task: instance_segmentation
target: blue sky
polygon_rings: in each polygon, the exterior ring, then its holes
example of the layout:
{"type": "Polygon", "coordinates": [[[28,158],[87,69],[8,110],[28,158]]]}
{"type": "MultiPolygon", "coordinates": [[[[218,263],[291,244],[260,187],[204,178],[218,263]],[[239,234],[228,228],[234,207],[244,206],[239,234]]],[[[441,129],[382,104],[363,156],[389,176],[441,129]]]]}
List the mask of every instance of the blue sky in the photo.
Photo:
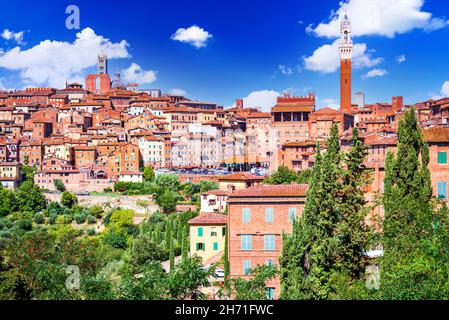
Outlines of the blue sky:
{"type": "Polygon", "coordinates": [[[166,92],[185,92],[189,98],[210,101],[230,106],[236,98],[246,98],[247,104],[268,108],[277,94],[290,89],[296,96],[305,94],[310,90],[316,92],[319,106],[337,106],[339,97],[338,53],[336,49],[339,16],[347,11],[353,25],[354,42],[357,47],[353,75],[353,92],[364,91],[368,102],[389,102],[392,95],[403,95],[407,104],[449,94],[449,26],[449,5],[446,1],[428,0],[347,0],[343,2],[327,0],[303,1],[233,1],[96,1],[1,1],[0,22],[0,87],[7,89],[49,85],[58,86],[72,80],[82,81],[86,74],[94,72],[96,56],[101,47],[110,56],[109,73],[121,72],[124,80],[140,82],[142,88],[159,88],[166,92]],[[76,4],[80,10],[80,30],[66,29],[66,6],[76,4]]]}

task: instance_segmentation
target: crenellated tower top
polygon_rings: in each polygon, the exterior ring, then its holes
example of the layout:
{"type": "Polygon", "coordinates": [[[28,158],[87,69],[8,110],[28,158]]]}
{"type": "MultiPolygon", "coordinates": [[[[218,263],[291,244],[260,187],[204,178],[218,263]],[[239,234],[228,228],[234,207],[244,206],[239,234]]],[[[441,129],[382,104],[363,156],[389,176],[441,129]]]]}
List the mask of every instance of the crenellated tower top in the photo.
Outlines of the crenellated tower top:
{"type": "Polygon", "coordinates": [[[351,23],[347,15],[346,14],[341,22],[341,37],[339,47],[340,59],[343,60],[350,60],[352,59],[353,47],[353,43],[351,37],[351,23]]]}

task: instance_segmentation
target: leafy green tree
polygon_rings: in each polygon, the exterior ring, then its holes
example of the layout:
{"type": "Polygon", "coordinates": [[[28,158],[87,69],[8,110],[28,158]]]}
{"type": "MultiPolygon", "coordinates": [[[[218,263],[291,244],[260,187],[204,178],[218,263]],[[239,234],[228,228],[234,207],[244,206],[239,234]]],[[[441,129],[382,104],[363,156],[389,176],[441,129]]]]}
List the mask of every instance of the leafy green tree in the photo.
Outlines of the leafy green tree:
{"type": "Polygon", "coordinates": [[[38,169],[34,166],[30,166],[24,165],[21,169],[23,182],[29,181],[34,182],[34,179],[35,173],[37,170],[38,169]]]}
{"type": "Polygon", "coordinates": [[[178,176],[175,174],[161,174],[156,177],[155,181],[158,186],[163,189],[166,189],[174,191],[178,191],[180,184],[178,176]]]}
{"type": "Polygon", "coordinates": [[[66,207],[69,208],[71,208],[78,203],[78,201],[77,197],[73,193],[66,191],[67,192],[63,192],[61,196],[61,204],[66,207]]]}
{"type": "Polygon", "coordinates": [[[19,202],[14,192],[8,189],[2,188],[0,186],[0,217],[4,217],[18,210],[19,208],[19,202]]]}
{"type": "Polygon", "coordinates": [[[143,172],[144,181],[153,181],[155,177],[155,173],[153,168],[150,166],[146,166],[143,171],[143,172]]]}
{"type": "Polygon", "coordinates": [[[45,209],[47,204],[46,199],[41,189],[37,186],[36,186],[32,180],[27,180],[22,183],[16,192],[16,196],[19,202],[19,207],[22,212],[39,212],[45,209]]]}
{"type": "Polygon", "coordinates": [[[219,189],[219,186],[217,182],[213,181],[212,181],[205,180],[200,182],[200,188],[199,192],[203,193],[206,192],[213,190],[215,190],[219,189]]]}
{"type": "Polygon", "coordinates": [[[178,199],[177,195],[172,191],[166,189],[164,192],[156,196],[155,202],[160,208],[166,214],[175,212],[178,199]]]}
{"type": "Polygon", "coordinates": [[[131,258],[130,260],[130,264],[134,273],[141,272],[145,264],[149,262],[156,261],[162,261],[166,256],[164,251],[160,247],[156,245],[148,234],[141,234],[134,240],[132,245],[130,254],[131,258]]]}
{"type": "Polygon", "coordinates": [[[66,191],[65,185],[64,185],[63,181],[59,179],[55,179],[54,181],[54,185],[57,191],[62,192],[66,191]]]}
{"type": "Polygon", "coordinates": [[[237,300],[267,300],[266,282],[276,277],[278,271],[272,266],[260,265],[250,271],[251,277],[249,280],[241,278],[231,278],[226,281],[223,287],[219,289],[218,295],[221,297],[226,297],[237,300]]]}
{"type": "Polygon", "coordinates": [[[289,169],[288,167],[284,166],[279,166],[276,172],[274,173],[269,177],[264,180],[264,183],[269,184],[275,185],[290,184],[293,182],[297,182],[299,177],[295,171],[289,169]]]}
{"type": "Polygon", "coordinates": [[[201,258],[194,256],[196,257],[190,257],[182,261],[175,266],[172,272],[169,273],[166,281],[164,281],[167,289],[168,296],[170,299],[183,300],[188,298],[191,299],[201,299],[203,295],[199,290],[199,287],[208,285],[208,278],[212,273],[214,269],[204,270],[202,267],[202,263],[201,258]]]}

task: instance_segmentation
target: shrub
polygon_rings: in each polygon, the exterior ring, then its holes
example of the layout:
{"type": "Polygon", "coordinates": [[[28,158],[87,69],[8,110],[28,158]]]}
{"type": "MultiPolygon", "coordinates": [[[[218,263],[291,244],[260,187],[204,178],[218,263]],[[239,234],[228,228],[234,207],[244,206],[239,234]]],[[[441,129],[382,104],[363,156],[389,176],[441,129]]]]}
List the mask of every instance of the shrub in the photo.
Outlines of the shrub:
{"type": "Polygon", "coordinates": [[[75,215],[75,220],[77,224],[84,224],[82,223],[86,222],[86,216],[84,214],[80,213],[75,215]]]}
{"type": "Polygon", "coordinates": [[[57,191],[62,192],[66,191],[65,185],[64,185],[63,181],[59,179],[55,179],[54,181],[54,185],[57,191]]]}
{"type": "Polygon", "coordinates": [[[89,236],[93,236],[97,234],[96,233],[95,229],[91,228],[90,227],[87,231],[87,233],[89,236]]]}
{"type": "Polygon", "coordinates": [[[63,192],[61,196],[61,204],[66,207],[69,208],[71,208],[78,203],[78,201],[77,196],[70,192],[63,192]]]}
{"type": "Polygon", "coordinates": [[[107,187],[109,188],[104,188],[103,191],[105,193],[112,193],[113,192],[112,188],[111,188],[107,187]]]}
{"type": "Polygon", "coordinates": [[[94,217],[99,218],[103,215],[104,211],[102,207],[99,205],[95,205],[89,208],[89,214],[93,216],[94,217]]]}
{"type": "Polygon", "coordinates": [[[34,218],[34,222],[37,224],[43,224],[45,221],[45,217],[43,213],[38,213],[36,214],[35,214],[34,218]]]}
{"type": "Polygon", "coordinates": [[[30,219],[20,219],[17,223],[17,225],[20,229],[28,231],[32,229],[32,220],[30,219]]]}
{"type": "Polygon", "coordinates": [[[49,213],[48,218],[48,220],[47,220],[49,224],[55,224],[56,221],[58,217],[58,214],[53,212],[51,213],[49,213]]]}
{"type": "Polygon", "coordinates": [[[92,224],[96,223],[97,219],[96,221],[96,218],[91,215],[88,215],[87,218],[87,222],[88,224],[92,224]]]}

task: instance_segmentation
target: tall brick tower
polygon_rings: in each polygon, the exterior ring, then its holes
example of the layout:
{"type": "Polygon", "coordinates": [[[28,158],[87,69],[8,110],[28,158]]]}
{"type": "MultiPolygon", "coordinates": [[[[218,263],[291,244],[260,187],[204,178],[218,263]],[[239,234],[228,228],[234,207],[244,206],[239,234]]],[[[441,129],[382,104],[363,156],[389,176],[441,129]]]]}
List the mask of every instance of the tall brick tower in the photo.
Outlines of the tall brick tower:
{"type": "Polygon", "coordinates": [[[85,88],[92,93],[103,94],[111,90],[111,82],[110,78],[108,74],[108,61],[106,56],[103,52],[98,55],[98,74],[91,74],[87,75],[85,88]]]}
{"type": "Polygon", "coordinates": [[[340,70],[340,76],[341,80],[340,87],[340,110],[345,113],[351,113],[352,106],[351,97],[351,74],[352,70],[351,65],[353,49],[353,44],[351,38],[351,23],[349,20],[347,15],[345,13],[345,16],[341,23],[341,38],[339,46],[340,62],[341,63],[340,70]]]}

